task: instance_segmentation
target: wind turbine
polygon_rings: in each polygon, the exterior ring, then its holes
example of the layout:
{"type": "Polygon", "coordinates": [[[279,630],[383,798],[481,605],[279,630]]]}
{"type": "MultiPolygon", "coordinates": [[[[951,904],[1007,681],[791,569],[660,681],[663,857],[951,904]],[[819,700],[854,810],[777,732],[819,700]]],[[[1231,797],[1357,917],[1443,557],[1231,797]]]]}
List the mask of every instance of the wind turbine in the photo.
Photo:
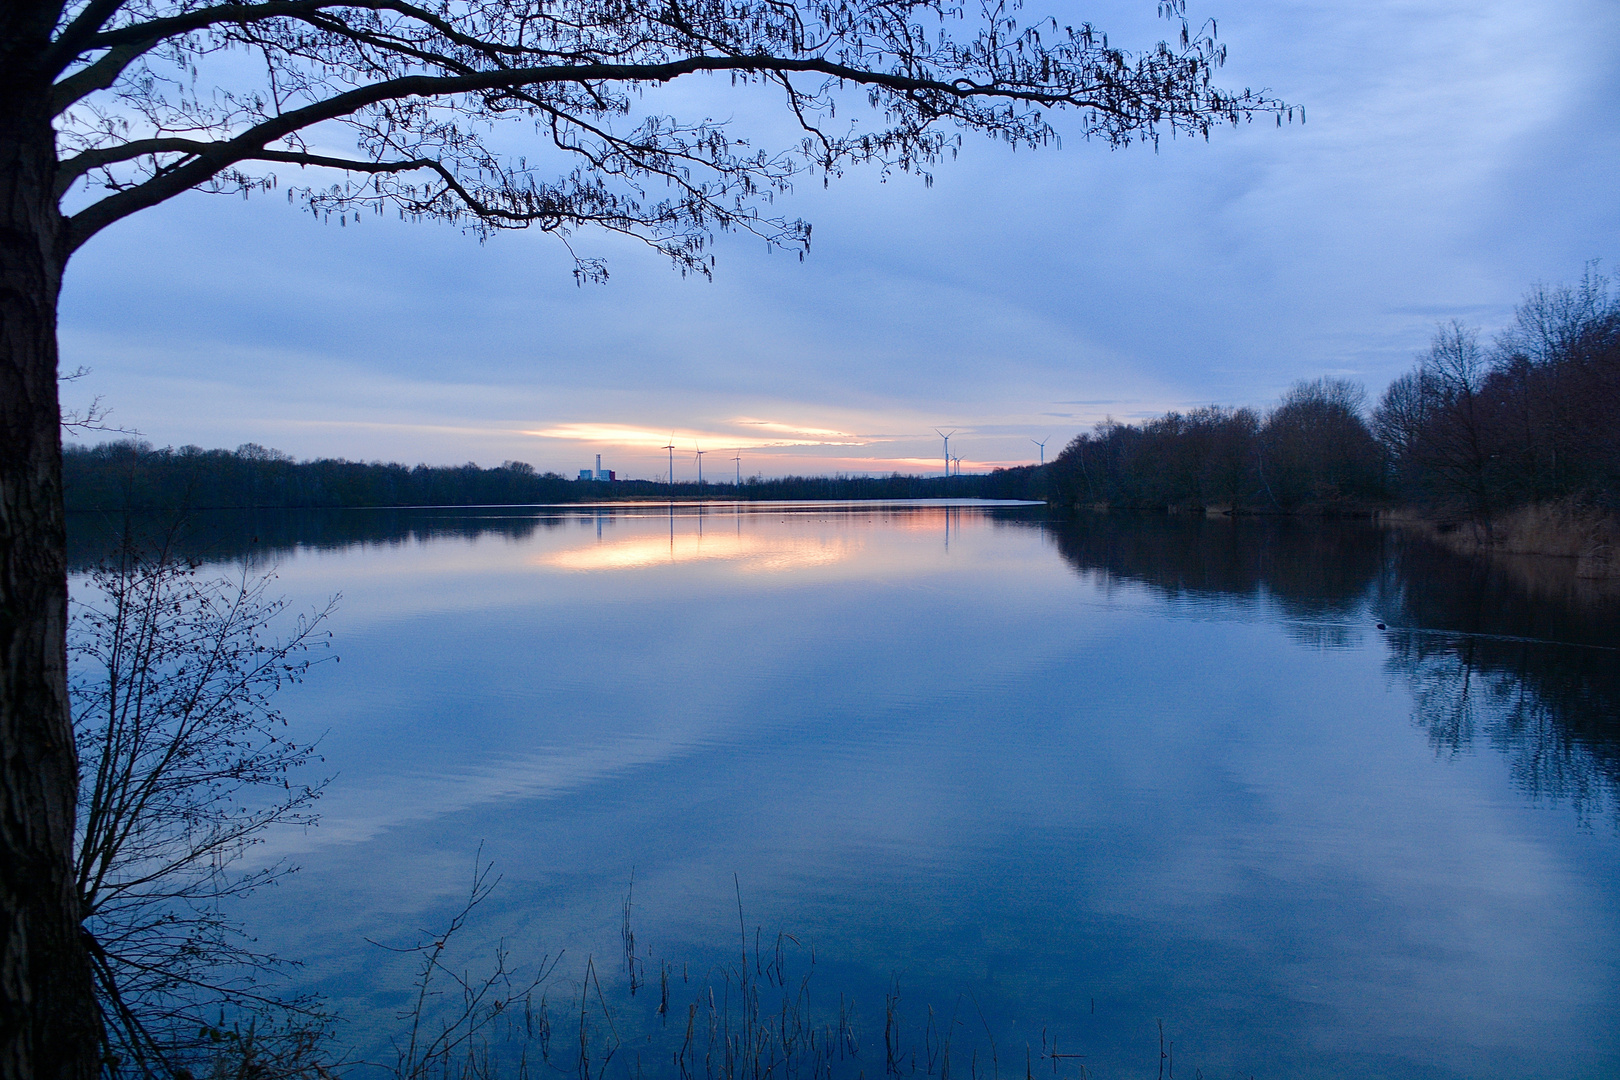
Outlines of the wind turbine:
{"type": "Polygon", "coordinates": [[[739,490],[741,485],[740,464],[741,461],[740,448],[736,448],[733,459],[736,463],[736,483],[739,490]]]}
{"type": "Polygon", "coordinates": [[[701,486],[703,482],[702,477],[702,455],[707,452],[700,449],[696,441],[694,441],[695,454],[697,462],[698,474],[698,484],[701,486]]]}
{"type": "Polygon", "coordinates": [[[1044,467],[1044,446],[1051,436],[1049,436],[1043,440],[1035,440],[1031,437],[1030,441],[1040,447],[1040,464],[1044,467]]]}
{"type": "Polygon", "coordinates": [[[673,474],[673,450],[675,446],[673,442],[673,432],[671,438],[671,443],[666,445],[665,449],[669,452],[669,464],[668,483],[672,492],[674,483],[673,474]]]}
{"type": "Polygon", "coordinates": [[[951,457],[949,449],[949,438],[956,433],[955,429],[949,433],[942,432],[936,428],[936,434],[940,435],[944,441],[944,448],[945,470],[947,478],[950,474],[950,467],[951,457]]]}

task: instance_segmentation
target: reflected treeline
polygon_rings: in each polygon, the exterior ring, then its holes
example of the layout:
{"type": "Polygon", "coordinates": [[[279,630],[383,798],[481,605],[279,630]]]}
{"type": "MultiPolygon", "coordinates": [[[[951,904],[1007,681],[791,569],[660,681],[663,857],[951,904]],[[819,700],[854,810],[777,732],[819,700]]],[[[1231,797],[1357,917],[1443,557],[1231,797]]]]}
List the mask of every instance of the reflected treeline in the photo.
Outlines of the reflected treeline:
{"type": "Polygon", "coordinates": [[[198,562],[273,560],[298,548],[332,550],[361,546],[400,546],[428,540],[496,535],[522,540],[539,530],[559,528],[592,515],[575,510],[564,514],[543,510],[409,509],[271,510],[196,511],[188,513],[143,512],[126,514],[74,513],[68,515],[68,562],[70,574],[85,571],[107,557],[127,535],[142,547],[166,546],[176,556],[198,562]]]}
{"type": "Polygon", "coordinates": [[[1350,617],[1365,610],[1368,596],[1384,565],[1389,533],[1366,521],[1321,522],[1279,517],[1238,517],[1117,512],[1083,512],[1071,517],[1054,517],[1046,523],[1065,559],[1080,571],[1145,584],[1170,599],[1268,596],[1293,616],[1304,618],[1350,617]]]}
{"type": "Polygon", "coordinates": [[[1118,513],[1084,514],[1045,521],[1063,557],[1080,573],[1144,585],[1168,599],[1264,599],[1300,623],[1289,629],[1313,645],[1343,644],[1384,622],[1389,670],[1409,683],[1416,721],[1439,753],[1451,754],[1488,744],[1507,757],[1518,785],[1531,797],[1570,803],[1583,816],[1620,815],[1620,601],[1603,583],[1578,580],[1574,567],[1541,560],[1531,573],[1507,564],[1463,559],[1410,534],[1361,522],[1318,522],[1118,513]]]}
{"type": "Polygon", "coordinates": [[[1517,573],[1511,566],[1461,559],[1415,539],[1394,545],[1381,590],[1379,610],[1391,626],[1389,669],[1407,679],[1414,695],[1415,717],[1438,753],[1455,755],[1483,742],[1507,756],[1516,782],[1529,796],[1570,803],[1585,818],[1610,813],[1620,825],[1620,654],[1620,604],[1597,583],[1574,578],[1573,567],[1540,565],[1538,574],[1517,573]]]}
{"type": "Polygon", "coordinates": [[[1416,719],[1439,754],[1462,753],[1483,742],[1506,756],[1516,783],[1528,796],[1569,803],[1584,819],[1610,813],[1620,825],[1620,726],[1616,719],[1618,654],[1612,652],[1466,639],[1460,642],[1402,633],[1393,635],[1389,668],[1407,679],[1413,690],[1416,719]]]}
{"type": "MultiPolygon", "coordinates": [[[[1168,600],[1267,604],[1286,620],[1288,632],[1307,645],[1332,648],[1356,644],[1383,622],[1390,670],[1410,684],[1418,724],[1441,754],[1489,744],[1508,757],[1519,784],[1529,795],[1570,802],[1588,816],[1620,810],[1620,598],[1609,584],[1576,579],[1573,566],[1540,559],[1519,567],[1503,560],[1465,560],[1410,534],[1366,522],[1114,512],[1051,516],[1039,509],[927,506],[910,511],[957,529],[967,517],[988,517],[999,527],[1046,529],[1063,558],[1081,574],[1145,586],[1168,600]]],[[[272,561],[300,548],[329,550],[492,536],[518,542],[544,529],[601,529],[622,517],[718,520],[738,511],[729,506],[680,504],[569,507],[195,512],[190,514],[69,515],[69,569],[81,573],[107,555],[127,531],[146,544],[168,543],[176,554],[198,561],[272,561]]],[[[877,505],[805,505],[794,509],[818,515],[888,513],[877,505]]]]}
{"type": "Polygon", "coordinates": [[[68,514],[68,563],[70,573],[85,572],[117,550],[126,536],[145,548],[167,547],[172,555],[197,562],[272,561],[297,549],[335,550],[353,547],[396,547],[430,540],[495,536],[518,542],[540,531],[570,528],[601,530],[622,519],[667,519],[685,529],[729,522],[738,515],[758,513],[864,518],[895,512],[940,521],[947,534],[966,517],[995,513],[999,519],[1039,520],[1044,507],[992,508],[969,501],[958,504],[907,504],[903,502],[806,502],[795,503],[655,502],[535,506],[139,511],[122,513],[78,512],[68,514]]]}

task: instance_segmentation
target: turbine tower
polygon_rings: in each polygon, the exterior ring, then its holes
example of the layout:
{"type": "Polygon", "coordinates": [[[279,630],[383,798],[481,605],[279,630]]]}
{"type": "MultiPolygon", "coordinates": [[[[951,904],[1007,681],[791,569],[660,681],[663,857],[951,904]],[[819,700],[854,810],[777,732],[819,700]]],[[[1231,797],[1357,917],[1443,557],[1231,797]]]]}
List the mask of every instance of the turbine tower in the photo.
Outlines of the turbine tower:
{"type": "Polygon", "coordinates": [[[740,448],[736,448],[733,459],[736,463],[736,483],[739,490],[741,485],[740,464],[741,461],[740,448]]]}
{"type": "Polygon", "coordinates": [[[1043,440],[1035,440],[1031,437],[1030,441],[1036,444],[1040,449],[1040,464],[1044,467],[1044,446],[1051,436],[1049,436],[1043,440]]]}
{"type": "Polygon", "coordinates": [[[942,437],[944,444],[945,473],[948,478],[951,474],[950,469],[951,457],[949,449],[949,438],[956,433],[955,429],[950,433],[943,432],[936,428],[934,431],[942,437]]]}
{"type": "Polygon", "coordinates": [[[702,455],[707,452],[698,447],[697,441],[694,441],[695,455],[697,461],[698,477],[698,484],[701,486],[703,482],[702,477],[702,455]]]}

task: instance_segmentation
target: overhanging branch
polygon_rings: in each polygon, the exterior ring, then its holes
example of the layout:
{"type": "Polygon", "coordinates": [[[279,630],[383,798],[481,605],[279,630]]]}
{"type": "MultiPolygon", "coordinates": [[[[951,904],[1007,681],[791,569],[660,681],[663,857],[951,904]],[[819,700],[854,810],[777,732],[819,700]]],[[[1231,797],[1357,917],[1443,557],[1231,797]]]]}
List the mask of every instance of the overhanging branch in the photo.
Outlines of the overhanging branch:
{"type": "Polygon", "coordinates": [[[47,50],[43,58],[44,68],[50,78],[54,78],[71,63],[73,59],[92,46],[86,45],[128,0],[92,0],[63,30],[47,50]]]}
{"type": "Polygon", "coordinates": [[[56,114],[94,91],[110,86],[131,62],[166,40],[218,26],[243,26],[280,19],[307,19],[329,10],[352,10],[389,11],[415,20],[445,37],[448,42],[479,51],[488,56],[542,56],[542,51],[470,36],[431,10],[399,0],[276,0],[255,4],[225,4],[206,7],[168,18],[135,23],[109,31],[99,29],[127,0],[97,0],[62,34],[46,53],[45,68],[54,78],[85,53],[108,50],[101,58],[57,83],[53,104],[56,114]],[[92,13],[100,13],[91,26],[92,13]]]}
{"type": "Polygon", "coordinates": [[[122,192],[106,197],[69,219],[69,251],[74,250],[114,221],[164,201],[205,182],[234,165],[257,158],[271,143],[319,123],[347,116],[374,104],[413,97],[443,97],[464,93],[562,83],[663,83],[694,73],[731,72],[764,74],[811,73],[907,95],[938,95],[948,100],[996,99],[1048,106],[1065,105],[1123,115],[1123,110],[1109,102],[1075,91],[1008,87],[959,79],[949,82],[862,69],[816,57],[790,58],[756,56],[697,56],[660,64],[578,64],[506,69],[451,76],[409,75],[361,87],[268,119],[232,139],[214,142],[189,161],[122,192]]]}

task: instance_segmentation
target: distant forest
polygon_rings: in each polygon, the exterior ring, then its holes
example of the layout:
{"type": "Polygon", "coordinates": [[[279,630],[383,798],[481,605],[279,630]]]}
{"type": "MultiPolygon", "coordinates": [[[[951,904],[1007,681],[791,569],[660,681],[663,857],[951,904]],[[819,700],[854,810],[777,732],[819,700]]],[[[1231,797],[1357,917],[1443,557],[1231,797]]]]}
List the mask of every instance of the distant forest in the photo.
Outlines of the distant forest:
{"type": "Polygon", "coordinates": [[[1577,286],[1534,287],[1517,309],[1512,323],[1487,347],[1477,331],[1455,322],[1442,327],[1414,369],[1394,381],[1369,413],[1364,389],[1352,381],[1328,378],[1298,383],[1269,412],[1213,406],[1165,415],[1139,425],[1106,422],[1074,439],[1048,468],[1053,502],[1143,508],[1218,508],[1254,512],[1360,512],[1396,504],[1482,518],[1526,504],[1571,500],[1596,509],[1620,512],[1620,301],[1610,296],[1607,280],[1591,268],[1577,286]]]}
{"type": "Polygon", "coordinates": [[[582,502],[609,499],[853,499],[1002,498],[1141,509],[1216,509],[1230,512],[1364,514],[1396,504],[1480,519],[1527,504],[1567,502],[1620,514],[1620,306],[1605,278],[1591,268],[1577,285],[1532,288],[1507,328],[1486,346],[1477,331],[1455,322],[1439,329],[1428,352],[1370,408],[1363,387],[1348,380],[1325,378],[1298,383],[1270,411],[1212,406],[1168,414],[1136,425],[1106,421],[1072,440],[1052,463],[963,476],[789,477],[721,483],[574,480],[512,460],[494,468],[367,463],[335,459],[304,461],[250,443],[232,451],[158,447],[132,440],[67,449],[63,458],[69,510],[451,506],[582,502]]]}
{"type": "Polygon", "coordinates": [[[679,482],[673,485],[649,480],[582,481],[536,471],[532,465],[512,460],[488,469],[474,464],[440,467],[325,459],[301,462],[283,453],[250,443],[229,451],[196,447],[156,448],[143,442],[123,440],[88,448],[70,446],[64,450],[64,484],[68,510],[194,510],[232,508],[326,508],[546,504],[623,499],[736,499],[749,500],[972,498],[1044,499],[1039,470],[1032,466],[983,475],[935,476],[747,478],[742,484],[679,482]]]}

